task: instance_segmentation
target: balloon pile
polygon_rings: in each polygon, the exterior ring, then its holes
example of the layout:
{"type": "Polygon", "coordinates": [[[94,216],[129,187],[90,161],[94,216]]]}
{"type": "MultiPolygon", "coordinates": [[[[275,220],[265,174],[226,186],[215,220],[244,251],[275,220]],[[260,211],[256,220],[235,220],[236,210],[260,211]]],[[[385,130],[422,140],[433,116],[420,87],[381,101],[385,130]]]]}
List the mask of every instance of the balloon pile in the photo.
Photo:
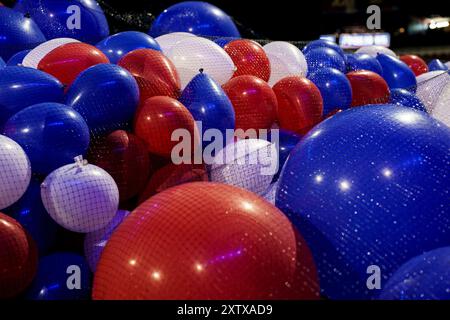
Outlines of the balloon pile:
{"type": "Polygon", "coordinates": [[[217,7],[204,2],[188,1],[170,6],[154,20],[150,30],[111,33],[103,11],[95,1],[19,0],[13,10],[0,5],[0,211],[0,297],[37,300],[120,299],[448,299],[449,262],[450,216],[448,197],[450,190],[450,70],[442,60],[425,61],[417,55],[398,55],[386,47],[370,46],[347,53],[335,43],[319,39],[302,46],[288,42],[242,39],[233,19],[217,7]],[[83,28],[78,28],[78,12],[82,17],[83,28]]]}

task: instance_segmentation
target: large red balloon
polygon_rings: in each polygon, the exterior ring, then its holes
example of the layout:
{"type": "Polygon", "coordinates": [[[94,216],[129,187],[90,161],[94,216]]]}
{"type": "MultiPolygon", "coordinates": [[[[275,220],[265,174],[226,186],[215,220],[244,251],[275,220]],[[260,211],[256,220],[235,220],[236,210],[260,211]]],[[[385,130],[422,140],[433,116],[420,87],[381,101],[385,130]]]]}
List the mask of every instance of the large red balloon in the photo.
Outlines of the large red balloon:
{"type": "Polygon", "coordinates": [[[252,40],[241,39],[237,40],[234,40],[225,45],[224,49],[232,59],[236,67],[236,71],[234,72],[233,77],[244,75],[251,75],[256,76],[265,81],[268,82],[271,74],[270,61],[261,45],[252,40]]]}
{"type": "Polygon", "coordinates": [[[37,248],[33,240],[19,223],[10,217],[0,213],[0,298],[11,298],[16,296],[26,289],[31,282],[37,270],[38,257],[37,248]]]}
{"type": "Polygon", "coordinates": [[[347,77],[350,82],[352,89],[352,107],[361,106],[371,104],[381,104],[388,103],[390,98],[390,91],[387,83],[381,76],[376,73],[370,71],[362,70],[347,73],[347,77]]]}
{"type": "Polygon", "coordinates": [[[178,99],[181,93],[181,88],[180,79],[175,67],[171,61],[159,51],[148,49],[139,49],[131,52],[124,56],[117,64],[129,71],[136,79],[140,89],[141,104],[149,98],[156,96],[166,96],[178,99]]]}
{"type": "Polygon", "coordinates": [[[235,128],[244,130],[251,129],[270,129],[277,118],[277,98],[271,87],[264,81],[257,77],[245,75],[233,78],[223,85],[223,89],[231,101],[234,108],[236,120],[235,128]]]}
{"type": "Polygon", "coordinates": [[[310,252],[304,240],[296,231],[284,214],[271,204],[249,191],[228,185],[205,182],[195,182],[171,188],[152,197],[134,211],[118,228],[112,236],[102,255],[95,275],[93,293],[93,299],[179,299],[183,300],[232,299],[236,300],[261,299],[318,299],[318,281],[315,266],[310,252]]]}
{"type": "Polygon", "coordinates": [[[291,76],[283,79],[274,85],[273,89],[276,95],[278,102],[278,120],[281,128],[299,133],[304,134],[311,128],[322,120],[323,112],[323,100],[319,89],[309,80],[305,78],[296,76],[291,76]]]}
{"type": "Polygon", "coordinates": [[[85,43],[77,42],[75,43],[68,43],[57,48],[48,53],[38,64],[38,69],[52,75],[65,85],[68,86],[77,78],[80,73],[92,66],[99,64],[111,62],[100,50],[93,46],[85,43]]]}
{"type": "Polygon", "coordinates": [[[427,73],[429,70],[427,63],[421,58],[419,56],[413,55],[402,55],[401,57],[400,55],[400,60],[407,64],[409,68],[413,71],[416,76],[416,77],[424,73],[427,73]]]}

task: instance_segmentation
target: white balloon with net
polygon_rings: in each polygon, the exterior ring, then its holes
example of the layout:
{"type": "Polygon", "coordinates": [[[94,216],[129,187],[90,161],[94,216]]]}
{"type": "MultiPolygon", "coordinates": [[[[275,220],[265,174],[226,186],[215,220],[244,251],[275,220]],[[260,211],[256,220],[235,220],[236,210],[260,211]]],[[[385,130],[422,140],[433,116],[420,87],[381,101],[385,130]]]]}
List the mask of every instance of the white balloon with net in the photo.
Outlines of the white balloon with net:
{"type": "Polygon", "coordinates": [[[367,54],[373,57],[375,57],[379,54],[383,54],[388,55],[393,57],[397,57],[396,53],[390,49],[382,46],[372,45],[374,46],[368,46],[359,48],[356,52],[357,53],[363,54],[367,54]]]}
{"type": "Polygon", "coordinates": [[[69,43],[80,42],[80,41],[75,39],[69,38],[57,38],[45,42],[39,45],[28,53],[24,58],[22,64],[23,66],[37,69],[40,62],[46,55],[55,49],[61,46],[69,43]]]}
{"type": "Polygon", "coordinates": [[[175,32],[173,33],[169,33],[155,38],[161,49],[164,54],[167,55],[170,51],[174,45],[183,40],[190,37],[196,37],[196,35],[186,32],[175,32]]]}

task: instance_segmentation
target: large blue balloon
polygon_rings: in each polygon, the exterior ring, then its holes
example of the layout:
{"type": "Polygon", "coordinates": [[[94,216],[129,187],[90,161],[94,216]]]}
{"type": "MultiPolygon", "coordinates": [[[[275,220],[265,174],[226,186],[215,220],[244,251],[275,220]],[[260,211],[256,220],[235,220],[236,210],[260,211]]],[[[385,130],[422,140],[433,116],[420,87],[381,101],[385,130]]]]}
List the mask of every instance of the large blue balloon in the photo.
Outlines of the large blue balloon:
{"type": "Polygon", "coordinates": [[[319,47],[311,50],[304,55],[306,59],[308,67],[308,75],[311,75],[325,68],[333,68],[338,70],[341,72],[346,72],[346,66],[344,58],[338,53],[332,49],[323,47],[319,47]]]}
{"type": "Polygon", "coordinates": [[[46,73],[35,69],[15,66],[16,67],[6,67],[0,70],[0,130],[7,120],[16,113],[29,106],[40,103],[47,102],[62,102],[64,93],[63,85],[57,79],[46,73]]]}
{"type": "Polygon", "coordinates": [[[433,71],[438,71],[440,70],[445,71],[449,70],[449,67],[443,63],[440,59],[434,59],[429,62],[428,67],[430,72],[433,71]]]}
{"type": "Polygon", "coordinates": [[[6,64],[4,60],[0,57],[0,68],[2,68],[6,66],[6,64]]]}
{"type": "Polygon", "coordinates": [[[41,43],[47,40],[36,23],[32,19],[27,17],[23,14],[8,8],[0,6],[0,56],[7,61],[11,56],[20,51],[33,48],[41,43]]]}
{"type": "Polygon", "coordinates": [[[30,160],[33,172],[41,174],[47,174],[62,166],[73,162],[74,157],[85,154],[89,145],[89,129],[82,117],[73,109],[65,105],[54,103],[43,103],[28,107],[16,114],[8,120],[4,127],[4,134],[14,140],[24,149],[30,160]]]}
{"type": "Polygon", "coordinates": [[[350,82],[344,74],[338,70],[331,68],[323,68],[308,77],[317,86],[321,93],[323,100],[323,114],[326,116],[335,111],[348,109],[351,105],[352,99],[352,91],[350,82]]]}
{"type": "Polygon", "coordinates": [[[351,72],[352,71],[364,70],[368,70],[376,73],[382,76],[383,70],[381,65],[376,58],[371,56],[367,54],[361,54],[358,53],[354,54],[347,54],[347,71],[351,72]]]}
{"type": "Polygon", "coordinates": [[[230,42],[234,40],[235,40],[235,38],[223,37],[222,38],[218,38],[214,40],[215,43],[219,45],[219,46],[223,48],[230,42]]]}
{"type": "Polygon", "coordinates": [[[162,12],[153,23],[149,32],[154,38],[164,34],[175,32],[189,32],[198,35],[204,36],[233,37],[240,38],[240,34],[231,17],[220,9],[213,5],[205,2],[197,1],[188,1],[175,4],[162,12]]]}
{"type": "Polygon", "coordinates": [[[390,103],[393,104],[408,107],[422,111],[427,112],[426,108],[421,101],[416,95],[405,89],[392,89],[391,92],[390,99],[390,103]]]}
{"type": "Polygon", "coordinates": [[[124,32],[118,33],[110,36],[98,43],[96,46],[109,58],[110,62],[116,64],[123,56],[132,51],[138,49],[151,49],[161,51],[159,44],[151,37],[145,33],[134,31],[126,31],[124,32]]]}
{"type": "Polygon", "coordinates": [[[450,300],[450,247],[444,247],[428,252],[410,260],[401,267],[388,281],[384,287],[379,297],[382,300],[450,300]]]}
{"type": "Polygon", "coordinates": [[[377,293],[366,286],[370,274],[370,266],[379,266],[383,282],[402,264],[419,253],[450,244],[450,208],[448,204],[450,189],[450,176],[448,172],[450,157],[450,128],[430,117],[426,113],[408,108],[390,105],[374,105],[355,108],[342,112],[316,126],[294,149],[282,173],[276,198],[276,204],[295,224],[308,243],[317,264],[323,294],[329,298],[338,299],[350,298],[359,299],[367,298],[377,293]]]}
{"type": "Polygon", "coordinates": [[[109,27],[106,18],[102,9],[95,0],[38,0],[19,0],[15,5],[14,9],[30,15],[41,29],[48,40],[56,38],[65,37],[74,38],[87,43],[95,44],[109,35],[109,27]]]}
{"type": "Polygon", "coordinates": [[[399,88],[406,89],[415,93],[417,84],[416,78],[412,70],[403,62],[395,57],[388,55],[382,54],[378,54],[377,57],[378,62],[380,63],[383,69],[383,76],[387,83],[390,89],[394,89],[399,88]]]}
{"type": "Polygon", "coordinates": [[[320,39],[309,42],[302,50],[303,54],[306,54],[313,50],[317,48],[328,48],[332,49],[338,53],[344,60],[345,61],[346,60],[346,56],[342,48],[337,44],[333,42],[321,39],[320,39]]]}
{"type": "Polygon", "coordinates": [[[32,50],[30,49],[26,49],[28,50],[23,50],[15,54],[7,61],[7,65],[10,66],[17,66],[22,65],[23,60],[27,54],[32,50]]]}
{"type": "Polygon", "coordinates": [[[29,300],[89,300],[91,292],[91,280],[92,276],[85,258],[77,254],[65,252],[53,254],[42,258],[39,263],[37,273],[30,287],[24,297],[29,300]]]}
{"type": "Polygon", "coordinates": [[[124,69],[116,65],[108,64],[99,64],[84,71],[75,81],[71,86],[66,96],[66,104],[72,107],[81,114],[86,121],[91,132],[96,135],[103,135],[119,129],[127,129],[133,118],[139,102],[139,89],[136,81],[132,75],[124,69]]]}

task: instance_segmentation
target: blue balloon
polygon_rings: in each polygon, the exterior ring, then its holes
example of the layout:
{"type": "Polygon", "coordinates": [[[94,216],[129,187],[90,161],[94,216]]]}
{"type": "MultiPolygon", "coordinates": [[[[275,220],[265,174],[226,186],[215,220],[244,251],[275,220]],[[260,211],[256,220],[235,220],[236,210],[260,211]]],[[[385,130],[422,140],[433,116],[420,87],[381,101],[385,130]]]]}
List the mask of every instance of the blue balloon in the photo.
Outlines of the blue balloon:
{"type": "Polygon", "coordinates": [[[308,75],[311,75],[325,68],[332,68],[336,69],[341,72],[346,72],[346,65],[344,60],[341,55],[332,49],[328,48],[320,47],[311,50],[304,55],[306,59],[308,67],[308,75]]]}
{"type": "Polygon", "coordinates": [[[135,114],[139,101],[139,89],[136,81],[132,75],[124,69],[116,65],[108,64],[99,64],[88,69],[79,75],[68,91],[66,97],[66,104],[74,108],[86,121],[91,132],[96,135],[103,135],[119,129],[127,129],[135,114]]]}
{"type": "Polygon", "coordinates": [[[4,60],[0,57],[0,68],[2,68],[6,66],[6,64],[4,60]]]}
{"type": "Polygon", "coordinates": [[[74,38],[87,43],[95,44],[109,35],[109,27],[106,18],[102,9],[96,1],[92,0],[66,0],[62,1],[58,0],[19,0],[15,5],[14,9],[23,13],[29,14],[34,20],[40,28],[48,40],[56,38],[67,37],[74,38]]]}
{"type": "Polygon", "coordinates": [[[427,112],[426,108],[421,101],[416,95],[405,89],[393,89],[392,91],[391,89],[390,103],[396,105],[403,106],[419,110],[425,112],[427,112]]]}
{"type": "Polygon", "coordinates": [[[366,70],[371,71],[383,76],[383,70],[381,65],[376,58],[371,56],[367,54],[361,54],[358,53],[354,54],[347,54],[347,72],[362,70],[366,70]]]}
{"type": "Polygon", "coordinates": [[[348,109],[351,105],[352,99],[352,91],[350,82],[344,74],[338,70],[331,68],[323,68],[308,77],[317,86],[321,93],[323,100],[323,114],[326,116],[335,111],[348,109]]]}
{"type": "Polygon", "coordinates": [[[27,17],[23,14],[8,8],[0,6],[0,56],[7,61],[11,56],[20,51],[27,49],[31,49],[47,40],[36,23],[32,19],[27,17]]]}
{"type": "Polygon", "coordinates": [[[234,38],[217,38],[219,39],[215,39],[214,42],[219,45],[219,46],[223,48],[230,42],[236,39],[234,38]]]}
{"type": "Polygon", "coordinates": [[[378,54],[376,58],[381,65],[383,69],[383,76],[387,83],[390,89],[394,89],[399,88],[406,89],[412,92],[416,92],[417,81],[414,73],[405,63],[398,59],[389,55],[382,54],[378,54]]]}
{"type": "Polygon", "coordinates": [[[175,32],[187,32],[202,36],[231,37],[240,38],[240,34],[231,17],[215,6],[206,2],[196,1],[188,1],[178,3],[168,8],[161,13],[153,23],[149,32],[154,38],[164,34],[175,32]]]}
{"type": "Polygon", "coordinates": [[[401,267],[394,274],[388,281],[384,287],[378,299],[383,300],[450,300],[450,247],[444,247],[423,254],[410,260],[401,267]]]}
{"type": "Polygon", "coordinates": [[[145,33],[134,31],[127,31],[119,33],[110,36],[100,42],[96,45],[109,59],[111,63],[117,64],[120,59],[125,55],[130,52],[137,49],[151,49],[161,51],[159,44],[151,37],[145,33]]]}
{"type": "Polygon", "coordinates": [[[0,130],[8,119],[15,114],[25,108],[32,105],[45,102],[62,102],[64,93],[63,85],[55,78],[48,74],[35,69],[15,66],[16,67],[6,67],[0,70],[0,130]]]}
{"type": "Polygon", "coordinates": [[[62,252],[50,255],[42,258],[39,263],[37,273],[30,287],[25,294],[25,298],[29,300],[86,300],[90,299],[91,291],[91,280],[92,276],[85,258],[75,253],[62,252]],[[70,287],[76,284],[76,279],[79,274],[80,288],[70,287]],[[73,280],[71,282],[71,275],[73,280]]]}
{"type": "Polygon", "coordinates": [[[73,162],[76,156],[85,154],[88,148],[90,139],[88,127],[82,117],[74,110],[66,105],[54,103],[43,103],[28,107],[16,114],[8,120],[4,127],[4,134],[14,140],[23,148],[31,162],[32,172],[40,174],[47,174],[60,167],[73,162]]]}
{"type": "Polygon", "coordinates": [[[434,59],[429,62],[428,67],[430,72],[433,71],[438,71],[440,70],[445,71],[449,70],[449,67],[443,63],[440,59],[434,59]]]}
{"type": "Polygon", "coordinates": [[[379,266],[383,282],[401,265],[418,254],[450,243],[450,209],[448,205],[448,196],[450,192],[450,176],[448,172],[450,157],[450,128],[422,112],[408,108],[390,105],[370,105],[351,109],[337,114],[313,128],[294,149],[281,175],[276,197],[276,204],[298,228],[307,241],[315,259],[324,296],[334,299],[367,299],[376,292],[367,288],[368,271],[370,266],[379,266]]]}
{"type": "MultiPolygon", "coordinates": [[[[188,84],[184,90],[179,100],[191,113],[195,120],[196,121],[202,121],[202,135],[209,129],[218,129],[226,139],[226,129],[235,129],[235,113],[231,101],[222,89],[220,85],[215,82],[211,77],[204,73],[198,73],[188,84]]],[[[212,142],[205,141],[202,147],[205,147],[212,142]]]]}
{"type": "Polygon", "coordinates": [[[305,47],[304,47],[302,51],[305,55],[311,51],[317,48],[328,48],[333,50],[337,52],[344,60],[345,61],[346,60],[346,56],[342,48],[337,44],[333,42],[321,39],[320,39],[309,42],[305,47]]]}
{"type": "Polygon", "coordinates": [[[7,61],[7,65],[10,66],[17,66],[22,65],[23,60],[27,54],[32,50],[30,49],[26,49],[28,50],[23,50],[19,52],[14,55],[7,61]]]}

